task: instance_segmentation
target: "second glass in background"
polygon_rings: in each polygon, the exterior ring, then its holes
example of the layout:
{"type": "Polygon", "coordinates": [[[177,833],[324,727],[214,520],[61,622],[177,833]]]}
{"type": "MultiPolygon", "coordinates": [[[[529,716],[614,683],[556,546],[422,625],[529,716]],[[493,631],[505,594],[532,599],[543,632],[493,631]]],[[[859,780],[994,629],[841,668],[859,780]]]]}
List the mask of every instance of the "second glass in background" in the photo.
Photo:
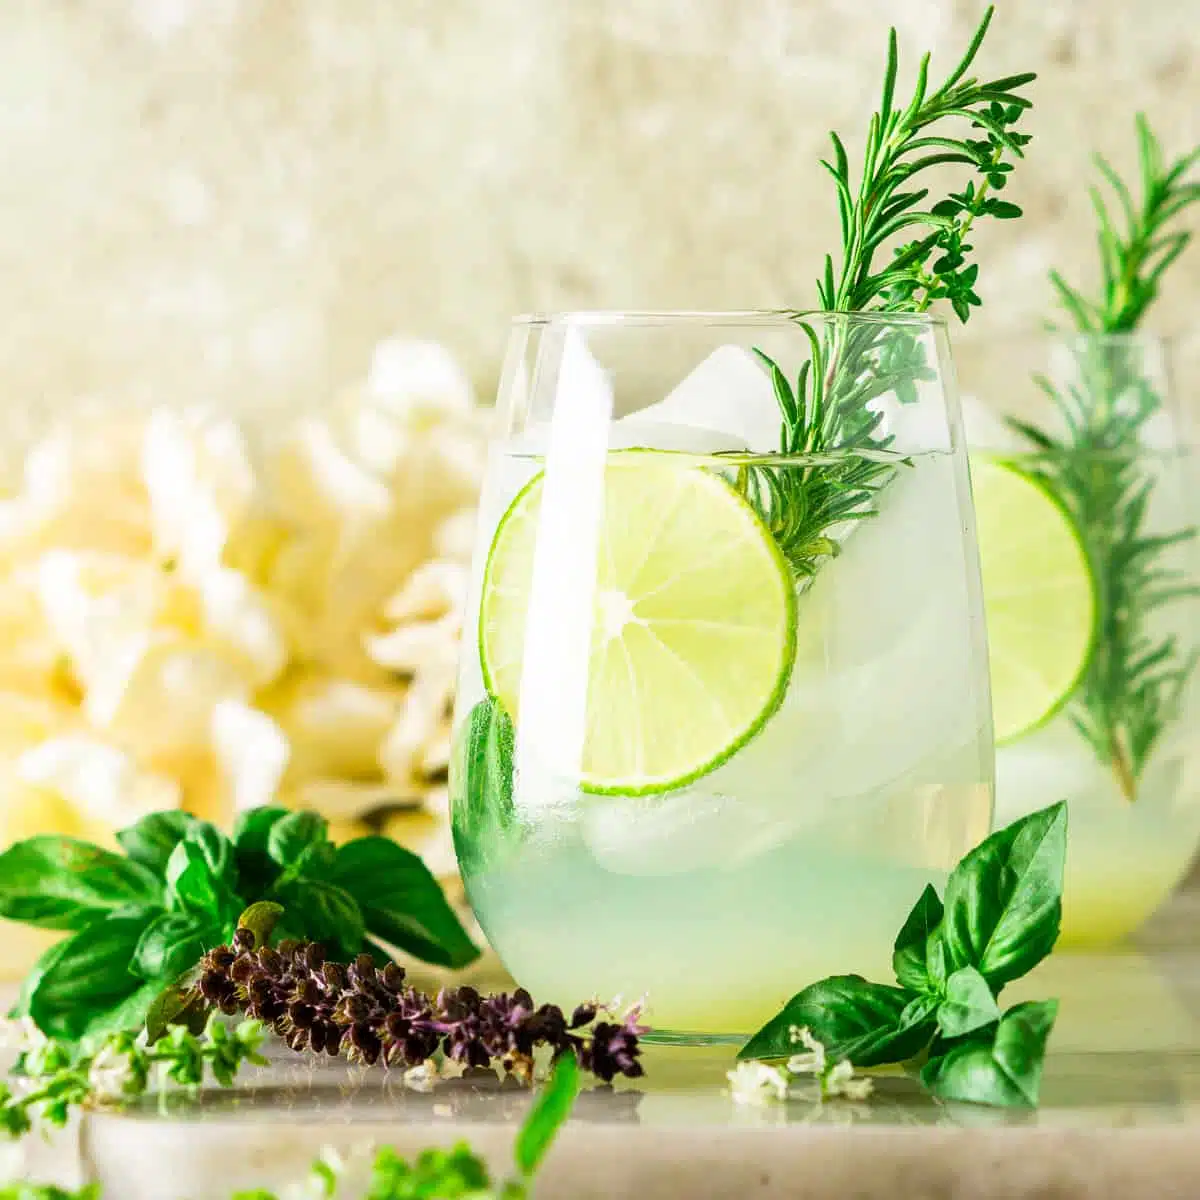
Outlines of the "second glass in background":
{"type": "Polygon", "coordinates": [[[996,826],[1063,798],[1069,801],[1070,825],[1062,945],[1104,944],[1134,931],[1162,903],[1185,873],[1200,841],[1200,710],[1196,664],[1200,648],[1200,544],[1195,537],[1194,456],[1186,421],[1172,390],[1166,347],[1152,336],[1073,334],[1004,346],[963,352],[966,425],[975,479],[990,626],[1008,591],[1044,588],[1047,624],[1063,625],[1054,641],[1025,663],[1028,692],[1042,691],[1041,714],[1027,707],[1016,728],[1004,728],[1004,690],[995,680],[1005,670],[1009,689],[1022,690],[1005,663],[993,663],[997,725],[996,826]],[[1065,518],[1042,505],[1042,517],[994,515],[997,541],[1028,551],[1023,569],[1010,552],[989,574],[989,496],[997,465],[1034,481],[1065,518]],[[1059,538],[1052,561],[1046,562],[1047,538],[1059,538]],[[1067,608],[1082,614],[1063,626],[1067,608]]]}

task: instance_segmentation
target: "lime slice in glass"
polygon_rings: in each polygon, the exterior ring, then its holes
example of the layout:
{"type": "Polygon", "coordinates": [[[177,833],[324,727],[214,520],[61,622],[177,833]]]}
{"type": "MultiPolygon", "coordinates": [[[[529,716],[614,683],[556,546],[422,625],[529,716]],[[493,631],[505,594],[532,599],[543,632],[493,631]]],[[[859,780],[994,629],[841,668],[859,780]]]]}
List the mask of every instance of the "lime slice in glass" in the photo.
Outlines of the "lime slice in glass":
{"type": "Polygon", "coordinates": [[[1042,725],[1060,709],[1077,686],[1090,661],[1098,617],[1097,587],[1073,518],[1043,484],[1006,462],[972,455],[971,471],[986,614],[995,736],[998,743],[1010,742],[1042,725]]]}
{"type": "MultiPolygon", "coordinates": [[[[587,715],[579,786],[589,792],[638,795],[677,788],[712,770],[753,737],[780,704],[789,678],[795,647],[796,597],[791,573],[768,530],[743,498],[719,476],[691,464],[680,465],[652,453],[613,454],[606,465],[588,674],[587,715]]],[[[517,496],[497,527],[485,572],[480,617],[480,655],[485,684],[520,726],[519,698],[530,587],[544,480],[539,474],[517,496]]]]}

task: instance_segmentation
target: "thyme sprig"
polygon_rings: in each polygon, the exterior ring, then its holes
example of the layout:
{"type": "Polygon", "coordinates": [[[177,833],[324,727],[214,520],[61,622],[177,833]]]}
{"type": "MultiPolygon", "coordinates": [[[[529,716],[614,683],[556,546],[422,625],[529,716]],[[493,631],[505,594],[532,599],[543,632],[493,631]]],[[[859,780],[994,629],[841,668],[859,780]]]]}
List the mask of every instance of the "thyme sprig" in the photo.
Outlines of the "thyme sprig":
{"type": "MultiPolygon", "coordinates": [[[[930,89],[930,54],[922,58],[912,96],[905,105],[895,103],[899,64],[896,30],[891,30],[880,107],[870,120],[861,170],[855,186],[844,141],[833,132],[833,156],[822,163],[835,182],[842,236],[839,270],[830,254],[816,289],[826,313],[922,314],[943,300],[964,323],[981,300],[968,236],[978,218],[1012,219],[1022,215],[1019,206],[992,194],[1003,189],[1014,166],[1005,156],[1021,157],[1029,138],[1013,128],[1031,102],[1020,91],[1036,77],[1026,72],[983,82],[968,74],[986,36],[995,9],[989,7],[960,61],[940,86],[930,89]],[[968,167],[973,178],[928,207],[930,189],[913,184],[925,171],[946,166],[968,167]],[[914,229],[920,235],[896,247],[897,238],[914,229]],[[877,259],[894,246],[892,260],[880,266],[877,259]],[[950,122],[967,122],[966,134],[952,130],[950,122]]],[[[904,460],[888,452],[894,440],[882,430],[883,413],[871,403],[890,393],[902,404],[916,401],[918,383],[935,377],[926,360],[922,324],[900,320],[825,319],[820,335],[805,313],[795,313],[811,347],[793,387],[777,364],[760,353],[772,379],[782,418],[779,453],[804,461],[783,469],[750,465],[737,473],[742,490],[770,528],[799,581],[807,583],[840,548],[846,527],[877,512],[876,498],[904,460]]]]}
{"type": "Polygon", "coordinates": [[[1163,405],[1138,341],[1120,336],[1135,330],[1158,293],[1163,274],[1190,243],[1191,232],[1172,227],[1200,197],[1200,182],[1191,175],[1200,159],[1200,147],[1168,163],[1144,116],[1137,117],[1141,195],[1140,203],[1106,160],[1096,156],[1097,168],[1111,189],[1122,218],[1115,221],[1099,187],[1090,192],[1097,217],[1101,284],[1099,295],[1090,299],[1053,271],[1050,280],[1081,336],[1070,341],[1071,378],[1062,383],[1039,379],[1063,424],[1061,436],[1024,420],[1009,421],[1035,451],[1034,471],[1066,506],[1079,528],[1097,584],[1100,624],[1092,658],[1069,710],[1072,722],[1103,762],[1110,765],[1123,797],[1135,800],[1140,775],[1165,728],[1178,716],[1181,696],[1200,653],[1183,645],[1177,635],[1152,632],[1152,620],[1164,606],[1200,593],[1166,558],[1169,551],[1196,536],[1193,527],[1151,533],[1149,514],[1158,480],[1142,444],[1145,426],[1163,405]]]}

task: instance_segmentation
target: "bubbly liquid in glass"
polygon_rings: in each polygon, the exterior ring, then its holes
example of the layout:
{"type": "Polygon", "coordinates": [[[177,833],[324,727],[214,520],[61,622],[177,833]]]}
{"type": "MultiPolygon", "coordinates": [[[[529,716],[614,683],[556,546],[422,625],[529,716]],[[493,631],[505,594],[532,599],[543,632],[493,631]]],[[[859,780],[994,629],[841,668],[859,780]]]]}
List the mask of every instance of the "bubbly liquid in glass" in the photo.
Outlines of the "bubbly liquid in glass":
{"type": "MultiPolygon", "coordinates": [[[[914,457],[881,493],[879,514],[840,531],[844,548],[798,596],[796,657],[785,698],[763,730],[729,760],[683,789],[641,797],[591,795],[563,779],[552,797],[520,814],[523,832],[476,871],[463,859],[467,894],[488,937],[511,973],[538,998],[572,1006],[591,996],[648,999],[647,1019],[661,1035],[702,1040],[752,1033],[802,987],[829,974],[853,972],[888,980],[892,939],[927,882],[941,885],[950,866],[988,832],[991,816],[991,730],[974,549],[961,521],[959,466],[946,454],[914,457]]],[[[502,513],[539,464],[502,451],[494,452],[486,489],[471,605],[477,617],[484,558],[502,513]]],[[[478,651],[467,646],[459,688],[459,722],[484,694],[478,651]]],[[[711,460],[672,455],[682,469],[715,469],[711,460]]],[[[452,803],[463,803],[462,765],[451,772],[452,803]]],[[[741,458],[785,473],[803,465],[741,458]]]]}

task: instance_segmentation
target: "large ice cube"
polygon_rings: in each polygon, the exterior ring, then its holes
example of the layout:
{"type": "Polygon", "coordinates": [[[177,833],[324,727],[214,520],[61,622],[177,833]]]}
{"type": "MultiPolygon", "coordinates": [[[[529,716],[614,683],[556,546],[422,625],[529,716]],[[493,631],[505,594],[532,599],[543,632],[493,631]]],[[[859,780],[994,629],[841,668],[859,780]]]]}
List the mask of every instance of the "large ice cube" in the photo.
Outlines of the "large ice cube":
{"type": "MultiPolygon", "coordinates": [[[[726,344],[713,351],[662,400],[619,420],[613,434],[627,438],[630,428],[641,430],[646,438],[657,428],[688,429],[688,440],[711,440],[704,450],[739,450],[766,453],[778,450],[781,421],[780,411],[768,373],[753,355],[738,345],[726,344]],[[699,438],[702,431],[709,435],[708,439],[699,438]]],[[[662,447],[661,440],[640,443],[662,447]]],[[[688,446],[672,446],[668,448],[692,449],[688,446]]]]}

